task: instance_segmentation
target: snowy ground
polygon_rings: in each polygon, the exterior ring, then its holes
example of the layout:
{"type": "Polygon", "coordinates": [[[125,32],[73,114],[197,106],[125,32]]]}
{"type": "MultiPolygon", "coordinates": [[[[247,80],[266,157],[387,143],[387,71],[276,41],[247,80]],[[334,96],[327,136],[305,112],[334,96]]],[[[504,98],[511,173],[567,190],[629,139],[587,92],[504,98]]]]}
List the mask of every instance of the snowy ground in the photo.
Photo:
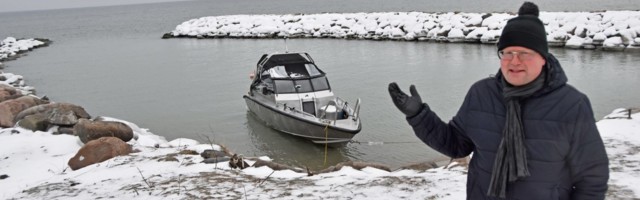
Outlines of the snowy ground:
{"type": "MultiPolygon", "coordinates": [[[[104,198],[127,199],[137,198],[150,199],[181,199],[185,198],[208,199],[380,199],[465,199],[466,171],[465,167],[439,168],[424,171],[408,170],[397,170],[389,172],[372,167],[368,167],[358,170],[351,167],[344,167],[338,171],[307,176],[307,173],[299,173],[289,170],[275,171],[267,167],[250,167],[243,170],[231,169],[226,162],[211,164],[202,163],[203,159],[199,154],[206,149],[222,149],[217,144],[199,144],[194,140],[182,138],[168,142],[163,138],[127,122],[133,129],[138,139],[129,142],[138,152],[118,157],[74,171],[68,168],[67,162],[82,145],[78,137],[69,135],[54,135],[50,132],[34,132],[18,128],[0,129],[0,199],[91,199],[104,198]]],[[[624,111],[616,110],[609,118],[617,116],[622,118],[600,120],[597,124],[606,145],[610,160],[611,177],[609,185],[608,199],[640,198],[640,143],[640,113],[632,114],[633,119],[625,119],[624,111]]],[[[252,165],[256,158],[247,162],[252,165]]]]}
{"type": "MultiPolygon", "coordinates": [[[[513,18],[515,14],[503,13],[463,13],[383,12],[381,13],[341,13],[270,15],[236,15],[203,17],[189,20],[177,25],[174,30],[166,34],[162,38],[179,37],[212,38],[221,37],[244,38],[281,38],[286,37],[290,38],[301,37],[324,38],[368,39],[379,40],[383,39],[400,40],[425,40],[447,42],[472,42],[495,43],[499,37],[508,19],[513,18]]],[[[639,49],[640,42],[640,11],[605,11],[603,12],[541,12],[540,17],[544,24],[550,46],[593,49],[601,46],[608,50],[639,49]]]]}

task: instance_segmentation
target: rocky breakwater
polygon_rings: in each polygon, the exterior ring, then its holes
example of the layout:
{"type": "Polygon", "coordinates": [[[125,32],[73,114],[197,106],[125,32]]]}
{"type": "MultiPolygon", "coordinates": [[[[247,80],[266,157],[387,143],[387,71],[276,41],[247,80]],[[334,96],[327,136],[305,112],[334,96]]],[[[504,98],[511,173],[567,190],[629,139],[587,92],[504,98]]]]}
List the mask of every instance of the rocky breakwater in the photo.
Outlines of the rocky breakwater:
{"type": "MultiPolygon", "coordinates": [[[[164,34],[162,38],[186,37],[191,38],[327,38],[416,41],[453,42],[482,43],[492,44],[496,43],[507,21],[516,15],[509,13],[466,13],[458,12],[436,13],[414,12],[382,12],[378,13],[334,13],[312,14],[264,15],[242,15],[214,16],[191,19],[180,24],[171,32],[164,34]]],[[[540,17],[544,24],[547,32],[547,38],[550,46],[583,49],[599,49],[615,51],[635,51],[640,49],[640,11],[598,11],[596,12],[540,12],[540,17]]]]}
{"type": "Polygon", "coordinates": [[[8,37],[1,41],[0,42],[0,69],[4,68],[3,67],[3,61],[13,60],[23,55],[35,48],[48,46],[51,42],[51,40],[38,38],[34,39],[17,39],[13,37],[8,37]]]}
{"type": "MultiPolygon", "coordinates": [[[[100,116],[91,120],[91,116],[86,110],[80,106],[69,103],[54,102],[46,97],[36,97],[33,87],[26,86],[22,76],[0,71],[0,128],[21,128],[33,131],[51,132],[55,134],[64,134],[77,135],[81,142],[85,144],[67,164],[74,170],[96,163],[104,161],[116,156],[125,155],[131,153],[131,147],[126,142],[130,141],[134,136],[132,129],[126,124],[122,122],[106,120],[100,116]]],[[[0,42],[0,61],[12,60],[35,48],[48,45],[51,41],[38,39],[17,39],[10,37],[0,42]]]]}

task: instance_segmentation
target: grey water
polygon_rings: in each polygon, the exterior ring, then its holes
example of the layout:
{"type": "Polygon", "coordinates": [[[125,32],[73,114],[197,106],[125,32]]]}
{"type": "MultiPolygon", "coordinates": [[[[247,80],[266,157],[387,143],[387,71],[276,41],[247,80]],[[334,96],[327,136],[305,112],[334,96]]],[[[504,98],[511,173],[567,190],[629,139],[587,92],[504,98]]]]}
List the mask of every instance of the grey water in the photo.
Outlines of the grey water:
{"type": "MultiPolygon", "coordinates": [[[[247,111],[242,95],[246,93],[249,85],[249,76],[261,54],[286,51],[283,39],[160,39],[163,33],[173,30],[175,26],[189,19],[207,16],[238,14],[282,14],[295,13],[409,11],[440,12],[450,11],[483,12],[515,11],[520,3],[458,0],[442,2],[429,2],[414,0],[388,1],[379,0],[371,1],[254,0],[232,1],[200,0],[192,1],[101,7],[0,13],[0,38],[11,36],[22,38],[47,38],[55,41],[51,46],[38,49],[17,60],[6,62],[4,72],[23,75],[28,85],[34,86],[39,96],[46,95],[56,102],[68,102],[83,106],[93,116],[110,116],[130,121],[168,139],[191,138],[206,143],[210,141],[224,144],[235,152],[250,156],[268,156],[279,162],[297,166],[308,166],[315,169],[349,160],[381,163],[394,167],[444,158],[417,140],[400,112],[396,110],[387,94],[387,83],[396,81],[405,89],[415,83],[422,97],[443,120],[447,121],[455,114],[471,84],[498,71],[499,65],[495,46],[478,44],[452,44],[421,42],[375,41],[332,39],[292,39],[287,42],[288,51],[307,51],[327,74],[335,93],[348,101],[363,100],[361,112],[363,129],[348,146],[328,150],[326,164],[324,147],[274,131],[263,124],[247,111]]],[[[590,97],[597,120],[617,108],[639,106],[640,54],[628,52],[609,52],[555,48],[550,51],[557,56],[569,77],[569,82],[590,97]]],[[[638,10],[640,5],[631,1],[538,1],[539,6],[546,11],[638,10]]]]}

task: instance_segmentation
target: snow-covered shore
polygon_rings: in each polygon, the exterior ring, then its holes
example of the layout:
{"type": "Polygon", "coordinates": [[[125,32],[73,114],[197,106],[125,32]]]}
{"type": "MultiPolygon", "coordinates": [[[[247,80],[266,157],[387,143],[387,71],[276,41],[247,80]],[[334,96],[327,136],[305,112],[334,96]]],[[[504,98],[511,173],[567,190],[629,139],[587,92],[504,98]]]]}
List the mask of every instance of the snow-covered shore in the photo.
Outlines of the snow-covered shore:
{"type": "MultiPolygon", "coordinates": [[[[102,117],[108,121],[121,121],[133,130],[135,138],[127,143],[136,151],[130,154],[117,157],[73,171],[67,163],[83,145],[78,136],[62,134],[56,136],[54,130],[42,131],[32,131],[18,127],[0,128],[0,199],[131,199],[135,198],[152,199],[465,199],[466,168],[453,165],[426,170],[398,169],[388,171],[373,167],[343,167],[336,171],[311,175],[290,170],[274,170],[268,167],[249,167],[241,170],[231,168],[227,161],[207,164],[200,154],[209,149],[224,150],[219,144],[202,144],[189,138],[181,138],[170,141],[130,122],[110,117],[102,117]]],[[[617,109],[596,124],[604,140],[610,160],[611,177],[609,183],[608,199],[640,199],[640,148],[640,113],[631,114],[625,109],[617,109]]],[[[33,88],[25,85],[21,75],[0,72],[0,85],[7,85],[16,89],[25,95],[33,95],[33,88]]],[[[265,157],[245,159],[250,165],[259,160],[270,160],[265,157]]]]}
{"type": "MultiPolygon", "coordinates": [[[[189,20],[177,25],[173,31],[165,34],[162,38],[181,37],[206,38],[290,38],[334,38],[357,39],[423,41],[489,43],[496,43],[507,20],[516,15],[508,13],[466,13],[458,12],[436,13],[412,12],[381,12],[377,13],[334,13],[312,14],[264,15],[236,15],[203,17],[189,20]]],[[[640,11],[602,11],[600,12],[540,12],[540,18],[545,24],[549,46],[573,48],[594,49],[601,47],[606,50],[637,50],[640,46],[640,11]]]]}
{"type": "MultiPolygon", "coordinates": [[[[133,129],[138,139],[129,142],[138,152],[125,156],[121,156],[74,171],[68,169],[67,162],[82,145],[77,136],[68,135],[54,135],[50,132],[35,132],[18,128],[0,129],[0,189],[0,198],[7,199],[94,199],[99,198],[122,199],[142,198],[149,199],[330,199],[465,199],[466,169],[463,167],[441,167],[424,171],[416,170],[396,170],[390,172],[370,167],[359,169],[344,167],[338,171],[311,176],[289,170],[275,171],[267,167],[250,167],[243,170],[231,169],[227,163],[205,164],[199,155],[179,153],[188,150],[199,153],[207,149],[215,149],[220,150],[220,146],[213,144],[200,144],[193,140],[182,138],[167,142],[162,138],[132,124],[128,123],[133,129]]],[[[640,149],[640,113],[633,114],[631,119],[626,119],[626,112],[622,108],[607,116],[614,119],[602,119],[597,124],[605,142],[610,161],[611,176],[607,199],[631,199],[640,198],[640,149]]],[[[252,165],[255,160],[246,160],[252,165]]]]}

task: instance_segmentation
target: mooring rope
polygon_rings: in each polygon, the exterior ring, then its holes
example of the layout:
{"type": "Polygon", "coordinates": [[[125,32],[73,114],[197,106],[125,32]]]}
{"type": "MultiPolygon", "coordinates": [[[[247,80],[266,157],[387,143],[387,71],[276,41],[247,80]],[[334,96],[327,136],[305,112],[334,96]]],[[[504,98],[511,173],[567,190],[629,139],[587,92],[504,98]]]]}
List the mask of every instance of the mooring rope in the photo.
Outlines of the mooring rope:
{"type": "Polygon", "coordinates": [[[324,130],[325,132],[325,146],[324,163],[324,167],[326,167],[328,154],[328,131],[329,123],[326,124],[328,125],[326,125],[324,130]]]}
{"type": "Polygon", "coordinates": [[[422,143],[419,141],[370,141],[362,142],[354,140],[351,140],[350,143],[360,144],[364,144],[372,146],[372,145],[376,145],[393,144],[400,144],[417,143],[422,143]]]}

